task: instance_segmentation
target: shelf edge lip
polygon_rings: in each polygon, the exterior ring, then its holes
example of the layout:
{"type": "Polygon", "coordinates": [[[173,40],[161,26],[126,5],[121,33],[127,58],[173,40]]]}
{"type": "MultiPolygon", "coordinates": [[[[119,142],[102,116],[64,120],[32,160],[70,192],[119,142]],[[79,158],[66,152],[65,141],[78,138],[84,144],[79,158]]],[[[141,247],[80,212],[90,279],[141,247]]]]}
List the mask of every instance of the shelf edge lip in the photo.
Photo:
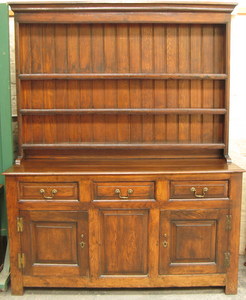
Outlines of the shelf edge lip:
{"type": "Polygon", "coordinates": [[[55,149],[66,149],[75,148],[80,149],[78,148],[85,149],[91,149],[95,148],[100,149],[112,149],[119,148],[128,149],[126,148],[134,149],[132,148],[139,149],[169,149],[171,150],[175,148],[194,149],[194,147],[197,149],[224,149],[226,144],[222,143],[212,143],[188,144],[186,143],[182,144],[178,143],[162,144],[159,143],[151,144],[144,143],[140,144],[134,143],[130,144],[124,143],[126,144],[120,143],[116,144],[88,143],[80,143],[82,144],[73,143],[67,144],[69,143],[51,144],[29,144],[25,143],[20,146],[24,149],[42,148],[55,149]]]}
{"type": "Polygon", "coordinates": [[[142,108],[116,109],[112,108],[106,109],[97,109],[89,108],[87,109],[19,109],[19,113],[23,115],[49,115],[72,114],[127,114],[153,114],[155,115],[162,114],[212,114],[223,115],[227,113],[227,109],[223,108],[213,108],[209,109],[203,108],[181,108],[171,109],[167,108],[159,109],[161,108],[152,109],[142,108]]]}
{"type": "Polygon", "coordinates": [[[208,79],[220,80],[224,80],[228,78],[228,75],[224,73],[219,74],[217,73],[158,73],[34,73],[32,74],[22,73],[17,76],[21,80],[77,80],[96,80],[100,79],[104,80],[109,79],[115,80],[126,79],[172,79],[199,79],[204,80],[208,79]]]}
{"type": "Polygon", "coordinates": [[[61,175],[72,175],[70,176],[77,175],[162,175],[185,174],[208,174],[235,173],[243,173],[246,171],[242,169],[237,169],[235,170],[196,170],[190,171],[184,170],[156,171],[151,170],[147,171],[122,171],[124,170],[118,171],[72,171],[68,172],[64,171],[45,171],[41,172],[35,171],[27,171],[23,172],[19,171],[9,171],[7,170],[3,173],[2,174],[6,176],[23,176],[44,175],[48,175],[52,176],[61,175]]]}

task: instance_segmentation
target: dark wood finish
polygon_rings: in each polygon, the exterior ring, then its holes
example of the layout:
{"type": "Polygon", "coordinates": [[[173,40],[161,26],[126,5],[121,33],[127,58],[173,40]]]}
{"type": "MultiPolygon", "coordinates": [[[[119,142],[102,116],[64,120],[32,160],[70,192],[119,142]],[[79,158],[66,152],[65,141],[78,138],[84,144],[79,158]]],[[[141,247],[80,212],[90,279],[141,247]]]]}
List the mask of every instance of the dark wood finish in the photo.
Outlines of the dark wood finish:
{"type": "Polygon", "coordinates": [[[104,201],[116,200],[139,201],[137,200],[145,201],[149,201],[154,200],[155,196],[155,182],[146,182],[143,181],[139,182],[94,182],[94,201],[104,201]],[[116,188],[120,190],[120,195],[115,192],[116,188]],[[129,195],[129,189],[133,191],[129,195]],[[119,197],[128,197],[123,199],[119,197]]]}
{"type": "Polygon", "coordinates": [[[148,210],[143,211],[141,210],[117,210],[119,211],[112,210],[108,211],[103,209],[100,213],[100,238],[101,236],[100,245],[100,276],[111,275],[147,275],[148,269],[147,259],[148,257],[148,210]]]}
{"type": "Polygon", "coordinates": [[[20,201],[31,200],[59,201],[72,200],[78,201],[79,197],[78,192],[78,183],[69,182],[63,183],[48,183],[46,182],[42,183],[24,182],[20,182],[19,187],[19,197],[20,201]],[[56,189],[56,193],[52,195],[52,190],[53,190],[56,189]],[[41,194],[40,190],[43,189],[45,194],[41,194]],[[47,197],[53,198],[51,199],[47,199],[47,197]]]}
{"type": "Polygon", "coordinates": [[[228,214],[228,210],[197,210],[161,211],[160,230],[160,274],[183,274],[222,273],[226,271],[223,254],[227,251],[228,243],[228,232],[225,231],[225,215],[228,214]]]}
{"type": "MultiPolygon", "coordinates": [[[[172,80],[179,79],[187,80],[190,79],[207,79],[222,80],[227,78],[227,74],[206,74],[200,73],[202,74],[183,73],[179,74],[179,73],[170,74],[160,73],[92,73],[90,74],[76,73],[77,74],[69,73],[62,74],[58,73],[51,74],[43,73],[37,74],[31,73],[33,74],[20,74],[18,79],[25,80],[75,80],[82,79],[80,80],[111,79],[117,80],[124,79],[167,79],[165,80],[174,79],[172,80]]],[[[131,37],[128,38],[131,39],[131,37]]]]}
{"type": "Polygon", "coordinates": [[[107,288],[224,286],[227,294],[237,293],[237,277],[242,169],[229,162],[228,151],[229,84],[230,77],[229,58],[230,14],[235,5],[231,3],[153,1],[130,3],[92,1],[88,3],[59,3],[11,4],[15,13],[18,110],[19,124],[19,158],[16,165],[5,172],[6,178],[12,285],[12,294],[22,294],[24,287],[66,287],[107,288]]]}
{"type": "Polygon", "coordinates": [[[23,233],[21,237],[21,244],[22,250],[26,255],[24,275],[41,276],[84,276],[88,275],[88,214],[85,212],[76,212],[38,211],[20,211],[20,215],[24,220],[24,226],[23,233]],[[82,241],[84,244],[83,248],[79,245],[82,241]]]}
{"type": "Polygon", "coordinates": [[[214,115],[226,114],[226,109],[203,109],[181,108],[177,109],[167,108],[162,109],[158,108],[153,109],[143,108],[138,109],[136,108],[127,109],[105,108],[100,109],[21,109],[20,112],[23,115],[43,115],[64,114],[114,114],[112,115],[119,114],[127,114],[131,115],[140,114],[155,114],[153,115],[169,114],[216,114],[214,115]]]}
{"type": "Polygon", "coordinates": [[[209,199],[218,198],[222,198],[229,199],[228,196],[228,181],[175,181],[170,183],[170,195],[171,199],[196,199],[194,200],[200,199],[201,201],[201,198],[205,200],[209,199]],[[197,190],[195,191],[190,190],[194,187],[197,190]],[[205,188],[209,189],[206,191],[202,190],[205,188]],[[197,192],[197,196],[195,195],[197,192]],[[199,196],[204,196],[202,197],[199,196]]]}
{"type": "MultiPolygon", "coordinates": [[[[225,101],[225,83],[228,78],[226,71],[226,24],[185,24],[181,23],[171,24],[154,24],[154,18],[151,24],[134,24],[125,20],[126,24],[65,24],[43,24],[23,23],[19,25],[20,36],[18,56],[20,61],[20,68],[17,79],[20,84],[20,132],[21,138],[19,147],[21,155],[32,147],[41,148],[43,153],[48,152],[50,148],[60,148],[97,149],[102,148],[115,150],[115,156],[124,147],[139,149],[163,150],[163,157],[168,149],[177,149],[184,150],[188,147],[194,149],[227,149],[224,140],[227,130],[225,123],[228,113],[225,101]],[[192,52],[193,47],[196,51],[192,52]]],[[[27,10],[25,14],[30,18],[32,17],[27,10]]],[[[106,12],[111,16],[114,12],[106,12]]]]}

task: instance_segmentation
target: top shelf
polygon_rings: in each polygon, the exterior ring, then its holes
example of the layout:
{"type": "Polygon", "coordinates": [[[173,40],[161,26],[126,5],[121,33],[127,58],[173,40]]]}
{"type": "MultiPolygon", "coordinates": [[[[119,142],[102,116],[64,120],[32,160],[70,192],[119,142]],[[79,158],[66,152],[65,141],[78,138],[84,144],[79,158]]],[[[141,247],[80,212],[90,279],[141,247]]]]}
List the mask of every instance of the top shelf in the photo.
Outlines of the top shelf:
{"type": "Polygon", "coordinates": [[[63,80],[83,80],[106,79],[118,79],[116,80],[125,79],[172,79],[176,80],[177,79],[190,80],[194,79],[201,80],[224,80],[228,78],[227,74],[215,74],[193,73],[195,74],[187,73],[89,73],[85,74],[77,73],[45,73],[35,74],[21,74],[18,76],[20,80],[54,80],[58,79],[63,80]]]}

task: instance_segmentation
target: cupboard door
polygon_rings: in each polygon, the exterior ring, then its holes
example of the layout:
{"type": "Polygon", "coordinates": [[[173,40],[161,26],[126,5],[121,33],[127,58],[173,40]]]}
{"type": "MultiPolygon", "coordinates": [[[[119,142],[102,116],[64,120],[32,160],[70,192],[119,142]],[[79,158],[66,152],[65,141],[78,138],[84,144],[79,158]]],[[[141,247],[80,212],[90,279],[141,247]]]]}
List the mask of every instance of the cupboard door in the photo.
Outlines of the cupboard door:
{"type": "Polygon", "coordinates": [[[160,222],[160,257],[159,274],[190,274],[198,273],[202,274],[207,273],[221,273],[225,272],[224,257],[228,247],[228,232],[226,224],[226,215],[228,214],[228,210],[224,209],[213,209],[209,210],[161,211],[160,222]]]}
{"type": "Polygon", "coordinates": [[[88,212],[64,211],[21,211],[20,215],[23,219],[24,224],[22,233],[21,234],[21,242],[22,252],[25,256],[25,266],[22,272],[26,275],[41,276],[51,275],[49,276],[72,276],[76,275],[83,276],[88,276],[88,212]]]}
{"type": "Polygon", "coordinates": [[[148,210],[101,210],[100,215],[100,275],[146,275],[148,271],[147,257],[148,245],[148,210]]]}

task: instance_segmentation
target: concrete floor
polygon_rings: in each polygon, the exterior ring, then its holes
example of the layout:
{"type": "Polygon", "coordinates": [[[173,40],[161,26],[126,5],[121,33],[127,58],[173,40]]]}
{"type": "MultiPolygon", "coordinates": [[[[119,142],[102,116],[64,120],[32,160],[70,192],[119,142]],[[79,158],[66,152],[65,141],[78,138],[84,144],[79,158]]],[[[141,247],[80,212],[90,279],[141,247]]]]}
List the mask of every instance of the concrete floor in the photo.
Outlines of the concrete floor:
{"type": "Polygon", "coordinates": [[[239,280],[238,295],[225,295],[223,288],[195,288],[157,289],[25,289],[25,292],[23,296],[11,296],[10,290],[0,293],[0,298],[15,300],[15,299],[22,300],[62,300],[64,299],[69,300],[78,300],[76,299],[85,300],[120,300],[124,299],[131,300],[161,300],[165,299],[172,300],[186,299],[193,300],[215,300],[228,299],[226,300],[235,299],[246,300],[246,268],[244,265],[245,257],[241,256],[240,258],[239,271],[239,280]]]}

